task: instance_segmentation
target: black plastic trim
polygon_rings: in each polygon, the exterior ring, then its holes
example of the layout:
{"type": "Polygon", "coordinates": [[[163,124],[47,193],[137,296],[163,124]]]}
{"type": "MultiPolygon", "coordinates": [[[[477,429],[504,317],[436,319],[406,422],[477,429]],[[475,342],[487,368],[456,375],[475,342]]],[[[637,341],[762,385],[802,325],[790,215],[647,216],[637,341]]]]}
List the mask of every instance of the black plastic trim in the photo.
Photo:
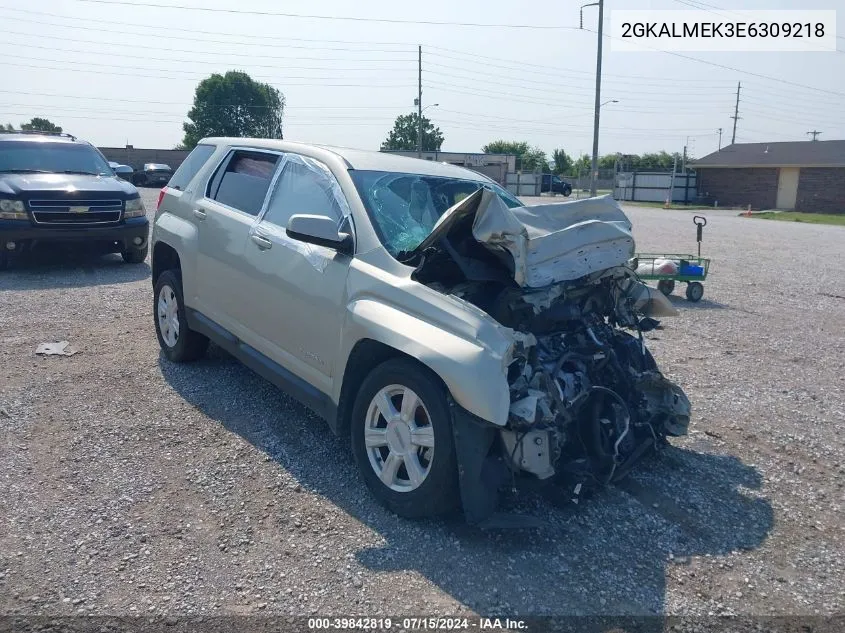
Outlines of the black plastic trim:
{"type": "Polygon", "coordinates": [[[200,312],[191,308],[186,308],[186,317],[189,328],[204,335],[233,356],[253,371],[284,391],[328,421],[331,427],[335,428],[337,417],[337,406],[329,396],[311,385],[254,348],[240,340],[235,335],[200,312]]]}

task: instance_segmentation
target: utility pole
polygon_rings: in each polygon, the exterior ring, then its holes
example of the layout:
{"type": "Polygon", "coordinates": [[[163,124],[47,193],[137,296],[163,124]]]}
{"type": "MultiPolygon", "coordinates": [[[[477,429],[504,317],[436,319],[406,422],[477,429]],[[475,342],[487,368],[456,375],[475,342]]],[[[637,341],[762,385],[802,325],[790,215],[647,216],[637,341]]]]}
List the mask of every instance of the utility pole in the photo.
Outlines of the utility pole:
{"type": "Polygon", "coordinates": [[[418,133],[417,144],[418,158],[422,158],[422,135],[423,131],[422,112],[422,93],[421,70],[421,44],[418,48],[418,97],[417,101],[418,109],[418,133]]]}
{"type": "Polygon", "coordinates": [[[723,130],[724,129],[720,128],[718,130],[719,139],[718,144],[718,151],[722,150],[721,149],[722,134],[723,130]]]}
{"type": "MultiPolygon", "coordinates": [[[[597,0],[599,1],[581,6],[582,13],[585,6],[598,6],[597,54],[596,69],[596,77],[594,115],[593,146],[591,164],[591,179],[590,193],[591,197],[595,197],[597,192],[598,159],[599,143],[599,134],[601,99],[601,83],[602,61],[603,31],[603,16],[604,0],[597,0]]],[[[581,17],[581,28],[583,28],[583,17],[581,17]]]]}
{"type": "Polygon", "coordinates": [[[741,86],[741,82],[738,82],[736,97],[735,114],[731,117],[734,121],[733,126],[733,130],[732,139],[731,143],[734,144],[736,140],[736,135],[737,121],[742,117],[739,117],[738,112],[739,103],[741,86]]]}
{"type": "Polygon", "coordinates": [[[817,140],[817,136],[823,133],[818,131],[815,130],[807,132],[807,135],[812,135],[812,141],[816,141],[817,140]]]}

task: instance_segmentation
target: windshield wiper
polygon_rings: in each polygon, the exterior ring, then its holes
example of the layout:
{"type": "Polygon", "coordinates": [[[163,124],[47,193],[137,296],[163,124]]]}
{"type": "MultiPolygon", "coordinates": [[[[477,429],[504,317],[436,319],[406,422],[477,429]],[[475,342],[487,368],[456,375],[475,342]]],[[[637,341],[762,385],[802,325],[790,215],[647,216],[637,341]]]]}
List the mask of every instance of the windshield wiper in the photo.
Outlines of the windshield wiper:
{"type": "Polygon", "coordinates": [[[59,173],[69,174],[90,175],[102,175],[95,172],[86,171],[80,170],[63,170],[59,173]]]}

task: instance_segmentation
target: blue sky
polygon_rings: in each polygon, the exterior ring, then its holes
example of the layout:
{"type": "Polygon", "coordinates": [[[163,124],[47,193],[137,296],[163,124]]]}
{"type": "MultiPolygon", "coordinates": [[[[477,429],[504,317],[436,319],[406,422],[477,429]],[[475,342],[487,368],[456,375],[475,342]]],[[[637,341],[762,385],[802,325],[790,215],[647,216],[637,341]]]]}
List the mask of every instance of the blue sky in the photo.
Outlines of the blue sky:
{"type": "MultiPolygon", "coordinates": [[[[591,151],[596,33],[578,29],[580,2],[543,0],[525,3],[432,0],[422,3],[369,0],[355,4],[338,0],[240,0],[147,0],[167,8],[73,0],[0,0],[2,79],[0,83],[0,122],[18,123],[42,115],[100,146],[172,147],[182,139],[181,123],[191,104],[196,83],[208,74],[238,68],[280,89],[286,96],[285,138],[377,150],[397,115],[412,111],[417,79],[417,44],[423,47],[423,104],[440,104],[425,112],[445,134],[444,151],[478,151],[485,142],[499,138],[525,140],[548,151],[560,147],[575,155],[591,151]],[[180,9],[172,5],[253,11],[441,22],[558,26],[567,28],[526,29],[330,20],[180,9]]],[[[803,140],[808,130],[821,130],[821,139],[845,138],[845,52],[781,53],[689,53],[692,57],[769,77],[758,77],[657,52],[613,52],[605,39],[603,100],[618,100],[602,109],[601,152],[680,151],[688,140],[690,155],[701,156],[717,149],[717,128],[723,128],[723,144],[729,143],[737,81],[743,82],[737,141],[803,140]]],[[[735,9],[789,9],[796,4],[785,0],[654,0],[606,0],[606,25],[613,9],[686,9],[690,3],[735,9]]],[[[817,0],[810,9],[838,9],[838,34],[845,37],[845,0],[817,0]]],[[[584,26],[595,27],[597,11],[585,9],[584,26]]]]}

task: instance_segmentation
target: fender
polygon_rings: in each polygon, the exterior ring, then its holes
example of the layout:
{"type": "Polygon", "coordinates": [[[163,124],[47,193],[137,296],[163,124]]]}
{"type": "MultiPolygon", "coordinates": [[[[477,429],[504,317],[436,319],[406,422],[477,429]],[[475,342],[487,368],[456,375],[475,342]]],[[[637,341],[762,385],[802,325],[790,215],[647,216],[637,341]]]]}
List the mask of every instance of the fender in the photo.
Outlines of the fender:
{"type": "Polygon", "coordinates": [[[474,415],[498,426],[505,425],[509,413],[510,395],[507,380],[507,367],[511,359],[512,341],[503,334],[486,343],[460,336],[405,312],[397,307],[370,299],[358,299],[347,305],[346,335],[342,343],[341,358],[346,359],[357,342],[363,339],[374,339],[417,359],[437,374],[446,385],[456,403],[474,415]]]}
{"type": "Polygon", "coordinates": [[[158,242],[164,243],[176,250],[180,258],[184,291],[186,304],[192,307],[196,306],[196,254],[199,248],[197,228],[193,223],[185,220],[171,213],[164,212],[155,219],[152,236],[153,250],[158,242]]]}

